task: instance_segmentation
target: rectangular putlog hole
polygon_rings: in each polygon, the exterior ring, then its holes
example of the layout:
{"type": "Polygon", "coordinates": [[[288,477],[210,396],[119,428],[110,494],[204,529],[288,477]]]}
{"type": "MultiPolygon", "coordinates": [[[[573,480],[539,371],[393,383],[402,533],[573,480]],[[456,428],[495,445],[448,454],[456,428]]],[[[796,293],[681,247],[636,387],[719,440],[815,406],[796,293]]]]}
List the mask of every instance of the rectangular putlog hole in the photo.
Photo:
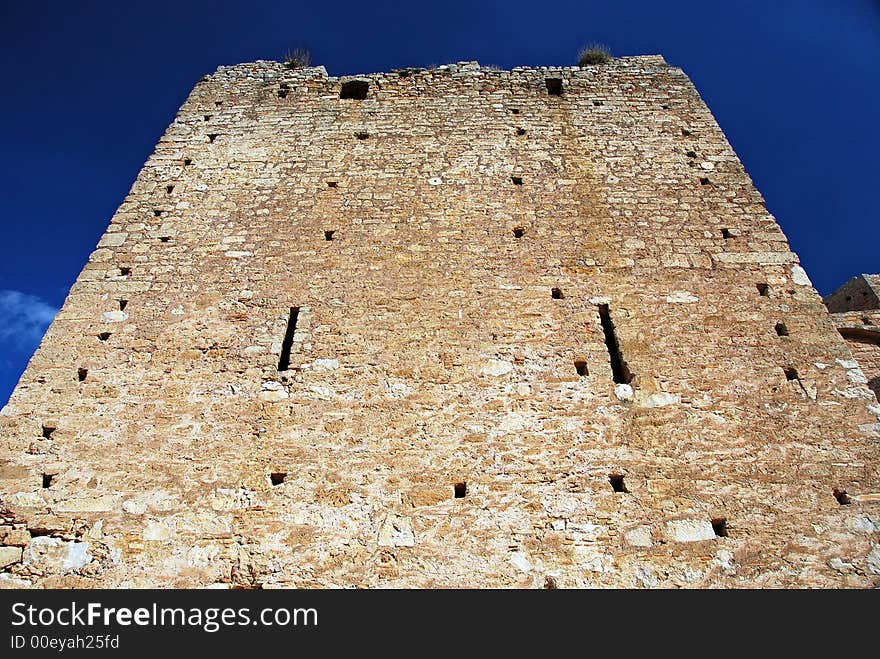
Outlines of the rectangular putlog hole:
{"type": "Polygon", "coordinates": [[[563,82],[561,78],[546,78],[545,83],[548,94],[552,96],[561,96],[563,88],[563,82]]]}
{"type": "Polygon", "coordinates": [[[627,364],[622,355],[617,337],[615,328],[610,315],[609,305],[605,304],[599,304],[598,308],[607,350],[608,350],[613,379],[616,384],[628,384],[633,380],[633,375],[630,371],[627,364]]]}
{"type": "Polygon", "coordinates": [[[711,519],[711,524],[715,533],[716,537],[728,537],[728,532],[727,519],[723,517],[719,517],[711,519]]]}
{"type": "Polygon", "coordinates": [[[797,370],[793,367],[784,367],[783,370],[787,380],[792,381],[799,380],[799,376],[797,370]]]}
{"type": "Polygon", "coordinates": [[[513,176],[512,175],[511,180],[514,185],[522,185],[523,181],[522,177],[518,176],[513,176]]]}
{"type": "Polygon", "coordinates": [[[280,485],[285,482],[287,476],[287,472],[271,472],[270,475],[270,479],[272,486],[276,486],[280,485]]]}
{"type": "Polygon", "coordinates": [[[782,322],[778,322],[775,326],[775,330],[778,336],[789,336],[789,331],[786,325],[782,322]]]}
{"type": "Polygon", "coordinates": [[[84,368],[78,368],[77,373],[77,378],[79,382],[82,382],[86,380],[88,373],[88,369],[84,368]]]}
{"type": "Polygon", "coordinates": [[[295,334],[297,321],[300,307],[290,307],[288,320],[278,364],[278,371],[288,371],[290,364],[290,357],[293,340],[295,334]]]}
{"type": "Polygon", "coordinates": [[[56,474],[50,474],[42,474],[42,488],[48,488],[52,485],[55,478],[56,474]]]}
{"type": "Polygon", "coordinates": [[[564,295],[562,289],[558,287],[553,287],[551,290],[551,295],[552,299],[563,299],[564,295]]]}
{"type": "Polygon", "coordinates": [[[102,332],[97,335],[99,340],[103,342],[103,341],[107,341],[111,336],[111,332],[102,332]]]}
{"type": "Polygon", "coordinates": [[[334,240],[334,235],[336,231],[334,230],[325,230],[324,233],[324,237],[325,241],[330,241],[334,240]]]}
{"type": "Polygon", "coordinates": [[[757,283],[756,286],[760,296],[769,297],[769,285],[765,283],[757,283]]]}
{"type": "Polygon", "coordinates": [[[456,482],[453,487],[454,491],[454,498],[465,498],[467,491],[467,483],[463,481],[459,482],[456,482]]]}
{"type": "Polygon", "coordinates": [[[580,377],[585,377],[589,375],[589,372],[587,362],[582,360],[575,360],[574,365],[576,372],[580,377]]]}
{"type": "Polygon", "coordinates": [[[124,299],[120,299],[119,301],[118,299],[119,309],[120,311],[124,311],[127,306],[128,302],[128,301],[124,299]]]}
{"type": "Polygon", "coordinates": [[[369,87],[369,83],[365,81],[351,80],[342,83],[340,93],[340,99],[347,99],[362,100],[366,99],[369,87]]]}
{"type": "Polygon", "coordinates": [[[609,482],[611,485],[614,492],[621,493],[628,493],[628,489],[626,487],[623,474],[613,473],[609,475],[609,482]]]}
{"type": "Polygon", "coordinates": [[[50,439],[52,435],[56,429],[54,426],[42,425],[42,439],[50,439]]]}

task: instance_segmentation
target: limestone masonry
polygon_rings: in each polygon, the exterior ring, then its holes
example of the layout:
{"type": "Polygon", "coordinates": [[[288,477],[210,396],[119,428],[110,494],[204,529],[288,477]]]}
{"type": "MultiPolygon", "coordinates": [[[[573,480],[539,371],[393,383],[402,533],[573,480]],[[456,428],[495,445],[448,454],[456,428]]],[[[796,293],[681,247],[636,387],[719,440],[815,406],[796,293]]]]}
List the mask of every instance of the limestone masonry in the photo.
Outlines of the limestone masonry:
{"type": "Polygon", "coordinates": [[[292,70],[271,61],[222,68],[198,83],[151,155],[85,266],[0,417],[0,585],[8,587],[870,587],[880,585],[880,406],[854,356],[877,355],[877,342],[847,344],[722,132],[687,77],[658,56],[619,58],[606,65],[500,71],[470,63],[344,78],[329,77],[322,67],[292,70]]]}

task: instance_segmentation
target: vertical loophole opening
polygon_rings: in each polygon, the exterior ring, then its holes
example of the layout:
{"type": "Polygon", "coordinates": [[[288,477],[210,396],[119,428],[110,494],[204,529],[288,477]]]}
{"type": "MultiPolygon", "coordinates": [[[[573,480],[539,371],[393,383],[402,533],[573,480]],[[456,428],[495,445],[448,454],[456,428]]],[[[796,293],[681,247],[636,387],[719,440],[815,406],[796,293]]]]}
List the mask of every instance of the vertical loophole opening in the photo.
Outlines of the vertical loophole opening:
{"type": "Polygon", "coordinates": [[[465,498],[467,491],[467,486],[466,482],[462,481],[463,482],[456,482],[453,487],[454,489],[454,498],[465,498]]]}
{"type": "Polygon", "coordinates": [[[620,349],[615,327],[610,315],[609,305],[605,304],[600,304],[598,308],[607,350],[608,350],[613,379],[616,384],[628,384],[633,380],[633,375],[630,371],[626,362],[623,357],[620,349]]]}
{"type": "Polygon", "coordinates": [[[270,479],[272,486],[277,486],[285,482],[287,476],[287,472],[271,472],[270,475],[270,479]]]}
{"type": "Polygon", "coordinates": [[[290,357],[293,340],[295,334],[297,321],[300,307],[290,307],[288,320],[278,364],[278,371],[285,371],[289,369],[290,363],[290,357]]]}
{"type": "Polygon", "coordinates": [[[711,524],[714,532],[717,537],[727,537],[728,535],[727,519],[723,517],[719,517],[711,519],[711,524]]]}
{"type": "Polygon", "coordinates": [[[621,493],[628,493],[624,480],[624,475],[616,473],[611,473],[613,474],[609,474],[609,481],[611,485],[614,492],[621,493]]]}

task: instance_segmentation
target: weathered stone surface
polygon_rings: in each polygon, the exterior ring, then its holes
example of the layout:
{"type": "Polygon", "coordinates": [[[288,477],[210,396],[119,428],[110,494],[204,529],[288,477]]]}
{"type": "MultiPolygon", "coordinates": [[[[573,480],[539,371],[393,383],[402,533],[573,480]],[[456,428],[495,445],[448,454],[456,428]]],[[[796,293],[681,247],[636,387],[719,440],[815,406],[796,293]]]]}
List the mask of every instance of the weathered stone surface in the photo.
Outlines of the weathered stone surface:
{"type": "Polygon", "coordinates": [[[840,336],[777,225],[688,77],[658,57],[634,57],[587,69],[560,67],[497,71],[468,62],[427,70],[365,76],[367,99],[339,98],[342,81],[319,67],[292,71],[273,61],[222,67],[195,86],[120,206],[0,416],[0,526],[17,561],[0,569],[0,587],[231,587],[518,587],[542,584],[548,574],[563,587],[877,587],[875,494],[880,492],[876,430],[874,311],[854,309],[840,326],[865,340],[840,336]],[[547,77],[563,79],[563,96],[548,94],[547,77]]]}
{"type": "Polygon", "coordinates": [[[694,542],[706,540],[711,540],[715,538],[715,533],[711,523],[707,521],[690,519],[676,520],[667,522],[667,532],[670,538],[678,542],[694,542]]]}
{"type": "Polygon", "coordinates": [[[59,538],[44,536],[40,536],[33,539],[24,550],[22,560],[24,565],[30,566],[47,573],[65,573],[79,569],[91,562],[92,558],[88,551],[89,543],[85,542],[65,541],[59,538]]]}
{"type": "Polygon", "coordinates": [[[0,568],[4,568],[13,564],[20,562],[22,557],[22,550],[20,547],[0,546],[0,568]]]}

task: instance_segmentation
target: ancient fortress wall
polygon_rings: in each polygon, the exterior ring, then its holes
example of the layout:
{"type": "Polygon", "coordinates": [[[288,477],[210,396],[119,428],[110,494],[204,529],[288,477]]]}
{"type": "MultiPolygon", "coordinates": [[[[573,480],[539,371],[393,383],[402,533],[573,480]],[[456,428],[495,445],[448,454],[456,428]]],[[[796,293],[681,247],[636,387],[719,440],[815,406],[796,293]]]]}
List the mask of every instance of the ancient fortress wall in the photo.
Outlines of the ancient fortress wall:
{"type": "Polygon", "coordinates": [[[472,63],[339,80],[319,68],[291,70],[270,61],[223,68],[199,82],[143,168],[82,272],[0,418],[0,584],[13,586],[480,587],[686,586],[690,587],[873,586],[880,584],[880,428],[878,403],[775,221],[687,76],[658,57],[633,57],[584,68],[491,70],[472,63]]]}

